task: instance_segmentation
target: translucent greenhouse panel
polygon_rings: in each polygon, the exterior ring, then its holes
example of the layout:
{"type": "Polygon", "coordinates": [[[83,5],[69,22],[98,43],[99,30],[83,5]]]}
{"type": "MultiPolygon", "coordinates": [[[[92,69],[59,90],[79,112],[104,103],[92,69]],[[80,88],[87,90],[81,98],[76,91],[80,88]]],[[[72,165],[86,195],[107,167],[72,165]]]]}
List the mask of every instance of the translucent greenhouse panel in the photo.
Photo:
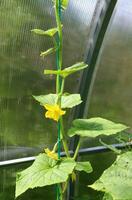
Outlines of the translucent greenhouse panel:
{"type": "MultiPolygon", "coordinates": [[[[33,155],[45,147],[51,145],[55,142],[57,137],[56,124],[49,120],[44,120],[44,109],[42,108],[33,100],[32,95],[46,94],[55,90],[55,78],[50,75],[50,79],[43,75],[43,68],[55,68],[55,56],[53,55],[48,57],[48,59],[43,59],[39,57],[40,52],[49,48],[52,44],[51,40],[34,35],[30,30],[36,28],[40,28],[46,30],[55,26],[54,8],[53,7],[52,0],[33,0],[29,1],[25,0],[1,0],[0,3],[0,72],[1,76],[0,83],[0,149],[0,160],[3,160],[33,155]]],[[[76,62],[83,60],[90,29],[89,28],[97,1],[93,0],[88,1],[86,0],[70,0],[68,8],[63,17],[64,29],[64,42],[65,42],[63,55],[64,59],[64,68],[76,62]]],[[[70,78],[66,87],[66,92],[74,92],[76,89],[79,77],[79,73],[74,77],[70,78]]]]}
{"type": "MultiPolygon", "coordinates": [[[[118,1],[118,2],[108,30],[106,34],[102,49],[101,50],[97,65],[98,70],[97,72],[90,103],[88,117],[94,116],[98,116],[105,117],[111,120],[116,120],[114,121],[125,123],[132,127],[132,66],[132,58],[131,54],[132,48],[132,26],[131,22],[132,18],[132,2],[128,0],[127,1],[122,0],[118,1]]],[[[112,164],[116,157],[116,154],[112,153],[99,153],[101,154],[90,155],[81,157],[80,160],[89,160],[93,167],[93,172],[90,174],[82,173],[79,177],[78,182],[76,186],[76,196],[84,200],[102,200],[102,193],[97,192],[87,187],[86,185],[91,184],[100,177],[104,169],[108,168],[112,164]]],[[[101,145],[98,141],[99,137],[95,140],[91,139],[91,140],[88,139],[82,142],[82,147],[101,145]]],[[[115,139],[106,137],[102,139],[107,143],[112,143],[114,142],[119,143],[118,137],[115,139]]],[[[132,135],[128,134],[124,134],[121,138],[125,141],[131,140],[132,135]]],[[[129,146],[127,149],[130,150],[129,146]]]]}
{"type": "Polygon", "coordinates": [[[119,0],[117,4],[114,15],[113,16],[112,21],[109,26],[98,61],[97,66],[98,69],[93,89],[92,96],[90,103],[89,111],[88,116],[98,116],[105,117],[112,120],[119,122],[125,123],[132,127],[132,68],[132,58],[131,54],[132,50],[132,22],[131,24],[132,16],[132,2],[128,0],[127,1],[119,0]]]}
{"type": "MultiPolygon", "coordinates": [[[[132,128],[132,103],[131,105],[132,99],[132,69],[131,65],[132,61],[131,55],[132,45],[132,36],[131,38],[132,30],[132,26],[130,22],[131,18],[131,13],[132,2],[128,1],[125,2],[122,0],[117,2],[117,4],[107,31],[105,37],[100,53],[95,70],[96,74],[88,109],[88,117],[99,116],[117,122],[123,123],[132,128]]],[[[128,134],[132,131],[129,129],[127,133],[117,134],[117,137],[110,136],[109,139],[106,137],[102,137],[102,141],[108,144],[118,143],[131,141],[132,135],[128,134]]],[[[99,146],[102,145],[99,141],[99,137],[95,139],[86,139],[83,143],[83,147],[99,146]]]]}

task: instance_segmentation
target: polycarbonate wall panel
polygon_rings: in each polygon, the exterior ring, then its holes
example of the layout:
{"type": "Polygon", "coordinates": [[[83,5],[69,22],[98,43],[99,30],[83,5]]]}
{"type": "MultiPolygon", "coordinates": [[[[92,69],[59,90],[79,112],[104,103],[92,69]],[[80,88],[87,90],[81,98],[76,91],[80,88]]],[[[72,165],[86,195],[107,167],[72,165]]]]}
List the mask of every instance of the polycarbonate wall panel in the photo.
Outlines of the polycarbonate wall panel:
{"type": "MultiPolygon", "coordinates": [[[[40,28],[46,30],[55,26],[54,8],[51,0],[33,0],[29,1],[25,0],[1,0],[0,5],[0,72],[1,76],[0,83],[0,142],[1,150],[0,159],[3,160],[31,155],[33,154],[41,148],[46,147],[56,141],[57,136],[56,132],[56,124],[49,120],[44,119],[44,109],[41,107],[33,100],[32,95],[49,94],[47,93],[55,91],[55,77],[51,76],[43,76],[43,70],[49,68],[55,69],[55,56],[51,55],[44,59],[39,57],[40,52],[47,49],[53,45],[51,39],[35,35],[29,30],[36,28],[40,28]]],[[[69,66],[74,63],[83,60],[88,38],[90,24],[94,10],[97,2],[92,0],[88,1],[87,0],[79,1],[73,0],[69,2],[69,7],[63,16],[64,30],[64,50],[63,55],[64,59],[63,63],[64,67],[69,66]]],[[[79,74],[77,74],[75,78],[71,77],[66,85],[66,92],[75,92],[78,82],[79,74]]]]}
{"type": "Polygon", "coordinates": [[[127,1],[119,0],[116,7],[114,15],[106,35],[97,65],[98,70],[97,71],[96,78],[93,89],[91,101],[90,100],[89,116],[98,116],[105,117],[109,119],[114,120],[118,122],[123,122],[127,124],[132,127],[132,58],[131,54],[132,50],[132,22],[131,24],[132,18],[132,2],[128,0],[127,1]]]}

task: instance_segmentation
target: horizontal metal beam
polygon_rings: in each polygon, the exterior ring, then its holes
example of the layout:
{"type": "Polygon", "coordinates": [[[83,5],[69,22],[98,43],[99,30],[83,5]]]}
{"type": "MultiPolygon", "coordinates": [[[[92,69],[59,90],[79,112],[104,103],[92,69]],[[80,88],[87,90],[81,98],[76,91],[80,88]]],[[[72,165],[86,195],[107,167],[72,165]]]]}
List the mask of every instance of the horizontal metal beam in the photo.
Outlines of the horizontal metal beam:
{"type": "MultiPolygon", "coordinates": [[[[34,161],[36,157],[34,156],[30,157],[27,157],[15,159],[10,160],[0,161],[0,167],[12,166],[13,165],[22,164],[30,162],[33,162],[34,161]]],[[[65,156],[65,152],[61,152],[61,157],[64,157],[65,156]]],[[[73,151],[69,151],[70,155],[73,155],[73,151]]]]}
{"type": "MultiPolygon", "coordinates": [[[[5,167],[21,164],[32,162],[35,160],[35,156],[31,157],[28,157],[16,159],[9,160],[3,161],[0,162],[0,167],[5,167]]],[[[96,146],[98,147],[84,148],[80,149],[79,152],[79,156],[87,155],[91,154],[100,153],[111,151],[109,148],[102,146],[96,146]]],[[[118,149],[124,149],[131,146],[132,148],[132,143],[130,142],[122,144],[113,144],[112,146],[118,149]]],[[[73,151],[69,151],[69,152],[71,156],[75,153],[73,151]]],[[[65,156],[65,152],[61,152],[61,156],[63,157],[65,156]]]]}
{"type": "Polygon", "coordinates": [[[3,161],[0,162],[0,167],[2,167],[14,165],[25,163],[31,162],[35,160],[35,157],[27,157],[23,158],[15,159],[3,161]]]}
{"type": "MultiPolygon", "coordinates": [[[[89,148],[80,149],[79,154],[79,156],[92,154],[99,153],[101,153],[113,151],[107,147],[103,146],[98,146],[89,148]]],[[[132,147],[132,142],[127,142],[129,143],[115,144],[111,145],[111,146],[116,148],[119,149],[124,149],[130,147],[132,147]]]]}

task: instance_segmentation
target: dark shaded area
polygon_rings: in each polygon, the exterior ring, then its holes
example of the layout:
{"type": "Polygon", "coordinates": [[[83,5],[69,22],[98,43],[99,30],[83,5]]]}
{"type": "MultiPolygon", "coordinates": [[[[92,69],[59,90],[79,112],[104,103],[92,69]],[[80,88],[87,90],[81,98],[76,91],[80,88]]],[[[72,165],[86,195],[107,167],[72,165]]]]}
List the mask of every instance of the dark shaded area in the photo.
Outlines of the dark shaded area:
{"type": "MultiPolygon", "coordinates": [[[[5,200],[13,200],[15,197],[15,188],[14,188],[16,177],[16,172],[24,169],[30,165],[30,164],[26,165],[22,165],[14,166],[9,168],[9,167],[1,169],[0,180],[1,180],[0,183],[1,192],[0,193],[0,199],[5,200]]],[[[35,200],[50,199],[54,199],[54,198],[56,194],[56,186],[51,187],[39,188],[33,190],[29,190],[25,193],[16,199],[21,200],[27,199],[30,200],[35,200]]]]}

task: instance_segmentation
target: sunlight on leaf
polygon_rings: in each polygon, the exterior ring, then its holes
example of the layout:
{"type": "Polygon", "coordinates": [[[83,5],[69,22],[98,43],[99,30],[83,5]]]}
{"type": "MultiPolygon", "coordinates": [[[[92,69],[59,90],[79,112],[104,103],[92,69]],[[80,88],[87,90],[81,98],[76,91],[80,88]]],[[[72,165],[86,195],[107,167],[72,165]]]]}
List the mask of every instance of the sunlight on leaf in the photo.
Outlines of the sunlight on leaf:
{"type": "Polygon", "coordinates": [[[82,137],[96,137],[103,134],[104,135],[112,135],[122,131],[128,128],[128,127],[122,124],[118,123],[116,123],[112,122],[112,121],[97,117],[98,118],[84,119],[77,119],[73,121],[73,124],[71,128],[69,129],[68,134],[71,137],[75,135],[78,135],[82,137]]]}
{"type": "Polygon", "coordinates": [[[44,153],[37,156],[35,162],[30,167],[23,171],[17,174],[16,187],[16,197],[17,197],[26,191],[26,190],[31,189],[38,187],[42,187],[44,186],[51,185],[64,182],[68,179],[69,174],[71,174],[76,164],[74,160],[69,158],[66,158],[59,161],[56,161],[49,157],[44,153]]]}
{"type": "Polygon", "coordinates": [[[46,104],[53,105],[55,105],[57,102],[57,95],[55,94],[47,94],[49,95],[45,95],[33,96],[34,99],[39,102],[42,106],[46,104]]]}
{"type": "Polygon", "coordinates": [[[62,96],[61,103],[61,107],[64,108],[71,108],[80,104],[81,102],[82,104],[82,101],[80,95],[81,94],[72,94],[70,95],[62,96]]]}
{"type": "MultiPolygon", "coordinates": [[[[80,95],[81,94],[72,94],[70,95],[63,95],[61,99],[61,108],[71,108],[80,104],[81,102],[82,104],[82,101],[80,95]]],[[[58,96],[55,94],[48,94],[48,95],[32,96],[36,99],[35,100],[39,102],[42,106],[46,104],[53,105],[55,105],[57,102],[58,96]]]]}

